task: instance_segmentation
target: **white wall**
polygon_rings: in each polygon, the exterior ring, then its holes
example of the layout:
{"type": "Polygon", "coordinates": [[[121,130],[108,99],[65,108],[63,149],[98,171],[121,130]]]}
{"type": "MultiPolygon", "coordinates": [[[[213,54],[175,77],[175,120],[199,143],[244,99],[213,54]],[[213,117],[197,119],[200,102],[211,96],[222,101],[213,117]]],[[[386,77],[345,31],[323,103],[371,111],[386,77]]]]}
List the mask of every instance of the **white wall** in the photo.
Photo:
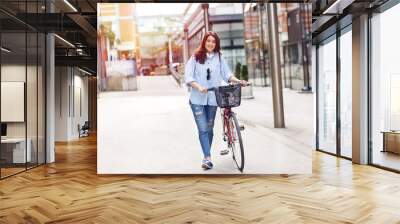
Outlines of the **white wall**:
{"type": "Polygon", "coordinates": [[[85,121],[88,121],[88,78],[79,75],[75,75],[74,78],[74,93],[75,95],[73,97],[75,101],[74,103],[75,105],[73,109],[74,112],[72,114],[73,117],[72,122],[72,128],[71,133],[74,138],[75,138],[79,137],[78,128],[78,124],[83,125],[85,121]]]}
{"type": "MultiPolygon", "coordinates": [[[[2,65],[1,68],[1,81],[18,81],[25,82],[26,69],[25,65],[19,65],[15,64],[17,65],[2,65]]],[[[25,137],[25,126],[26,128],[25,122],[7,122],[7,137],[25,137]]],[[[6,110],[6,108],[1,108],[1,110],[6,110]]]]}
{"type": "Polygon", "coordinates": [[[56,131],[55,132],[55,141],[67,141],[79,138],[78,128],[78,124],[83,125],[88,119],[88,78],[82,75],[85,75],[75,68],[67,67],[56,67],[56,75],[55,108],[56,131]],[[81,104],[81,114],[79,107],[81,104]]]}
{"type": "Polygon", "coordinates": [[[24,122],[24,116],[25,88],[25,82],[9,82],[1,81],[1,108],[3,108],[1,111],[1,122],[24,122]]]}
{"type": "MultiPolygon", "coordinates": [[[[25,67],[25,65],[15,65],[9,64],[11,65],[1,65],[1,81],[11,81],[26,82],[25,78],[26,74],[26,68],[30,87],[32,85],[36,86],[36,80],[32,80],[31,75],[36,76],[36,67],[32,66],[25,67]]],[[[27,103],[31,108],[26,112],[28,112],[27,116],[28,122],[36,121],[37,117],[36,118],[36,113],[31,112],[36,109],[36,88],[27,88],[27,98],[28,96],[27,103]],[[31,102],[35,102],[33,105],[31,102]]],[[[7,133],[8,137],[25,137],[25,122],[7,122],[7,133]]],[[[29,138],[30,128],[34,125],[28,124],[28,136],[29,138]]],[[[7,110],[7,108],[3,108],[0,110],[7,110]]],[[[36,131],[36,126],[34,128],[36,131]]]]}
{"type": "MultiPolygon", "coordinates": [[[[45,98],[44,93],[44,76],[41,66],[31,65],[25,66],[25,64],[3,64],[1,67],[1,82],[22,82],[26,83],[26,105],[21,108],[23,113],[27,113],[26,121],[18,122],[7,122],[7,137],[12,138],[19,138],[27,136],[31,145],[30,144],[32,160],[34,163],[38,157],[39,159],[39,163],[43,163],[44,159],[45,141],[44,136],[45,132],[44,128],[45,124],[44,111],[44,102],[45,98]],[[36,156],[38,152],[40,156],[36,156]]],[[[11,110],[13,109],[4,107],[0,109],[4,112],[4,110],[11,110]]],[[[7,95],[2,95],[2,98],[8,98],[7,95]]],[[[7,111],[12,113],[14,111],[7,111]]]]}
{"type": "MultiPolygon", "coordinates": [[[[1,68],[1,81],[14,81],[25,82],[26,69],[25,65],[2,65],[1,68]]],[[[24,122],[10,122],[12,123],[7,123],[7,133],[8,137],[24,137],[25,135],[25,126],[24,122]]],[[[6,108],[1,108],[1,110],[6,110],[6,108]]],[[[30,68],[27,69],[30,70],[30,68]]]]}

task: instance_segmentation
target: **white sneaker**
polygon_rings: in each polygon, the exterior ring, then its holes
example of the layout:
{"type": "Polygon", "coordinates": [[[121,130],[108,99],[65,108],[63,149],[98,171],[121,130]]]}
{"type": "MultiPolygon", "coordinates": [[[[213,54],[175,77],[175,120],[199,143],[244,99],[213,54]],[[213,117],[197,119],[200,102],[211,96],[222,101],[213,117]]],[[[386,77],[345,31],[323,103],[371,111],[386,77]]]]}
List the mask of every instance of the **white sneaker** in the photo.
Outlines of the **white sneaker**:
{"type": "Polygon", "coordinates": [[[205,170],[212,169],[213,167],[213,165],[211,161],[209,160],[203,159],[202,164],[202,168],[205,170]]]}

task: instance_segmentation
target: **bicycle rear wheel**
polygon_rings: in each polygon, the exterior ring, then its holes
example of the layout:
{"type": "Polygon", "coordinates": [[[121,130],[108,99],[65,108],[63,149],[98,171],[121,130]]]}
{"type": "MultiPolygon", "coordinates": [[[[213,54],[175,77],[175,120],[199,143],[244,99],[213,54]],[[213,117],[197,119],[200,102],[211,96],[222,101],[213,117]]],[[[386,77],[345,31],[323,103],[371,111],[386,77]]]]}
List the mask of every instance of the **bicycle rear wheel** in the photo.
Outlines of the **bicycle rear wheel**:
{"type": "Polygon", "coordinates": [[[235,113],[232,112],[230,118],[229,118],[231,133],[232,137],[231,138],[230,146],[232,153],[233,160],[234,160],[236,165],[240,172],[243,172],[245,162],[244,157],[244,150],[241,133],[240,127],[236,117],[235,113]]]}

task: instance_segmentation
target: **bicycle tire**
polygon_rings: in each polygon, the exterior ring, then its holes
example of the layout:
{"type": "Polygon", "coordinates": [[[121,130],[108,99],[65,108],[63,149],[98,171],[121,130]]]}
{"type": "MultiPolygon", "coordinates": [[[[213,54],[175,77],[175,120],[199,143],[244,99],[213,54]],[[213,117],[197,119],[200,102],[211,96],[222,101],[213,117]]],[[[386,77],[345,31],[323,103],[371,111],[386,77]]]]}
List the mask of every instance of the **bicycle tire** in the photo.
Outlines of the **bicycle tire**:
{"type": "Polygon", "coordinates": [[[230,121],[231,119],[233,120],[234,128],[232,128],[235,133],[236,131],[237,140],[239,144],[239,150],[240,151],[236,152],[236,146],[235,142],[232,142],[231,144],[232,156],[235,163],[240,172],[243,172],[245,162],[244,155],[244,149],[243,144],[240,127],[236,117],[235,113],[232,112],[230,116],[230,121]]]}

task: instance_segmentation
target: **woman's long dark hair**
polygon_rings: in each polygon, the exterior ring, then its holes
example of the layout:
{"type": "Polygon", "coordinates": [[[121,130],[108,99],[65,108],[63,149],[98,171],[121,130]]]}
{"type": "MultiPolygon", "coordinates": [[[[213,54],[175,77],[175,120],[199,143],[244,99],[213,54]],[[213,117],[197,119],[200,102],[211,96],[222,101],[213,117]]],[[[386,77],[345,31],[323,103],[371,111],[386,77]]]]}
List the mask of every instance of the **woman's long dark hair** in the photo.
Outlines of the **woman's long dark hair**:
{"type": "Polygon", "coordinates": [[[216,53],[218,53],[219,57],[221,55],[220,50],[220,40],[218,36],[215,32],[211,31],[207,31],[202,40],[201,45],[196,49],[195,54],[195,58],[200,64],[204,64],[207,56],[206,55],[207,51],[205,47],[205,44],[208,37],[211,36],[215,38],[216,45],[213,51],[216,53]]]}

